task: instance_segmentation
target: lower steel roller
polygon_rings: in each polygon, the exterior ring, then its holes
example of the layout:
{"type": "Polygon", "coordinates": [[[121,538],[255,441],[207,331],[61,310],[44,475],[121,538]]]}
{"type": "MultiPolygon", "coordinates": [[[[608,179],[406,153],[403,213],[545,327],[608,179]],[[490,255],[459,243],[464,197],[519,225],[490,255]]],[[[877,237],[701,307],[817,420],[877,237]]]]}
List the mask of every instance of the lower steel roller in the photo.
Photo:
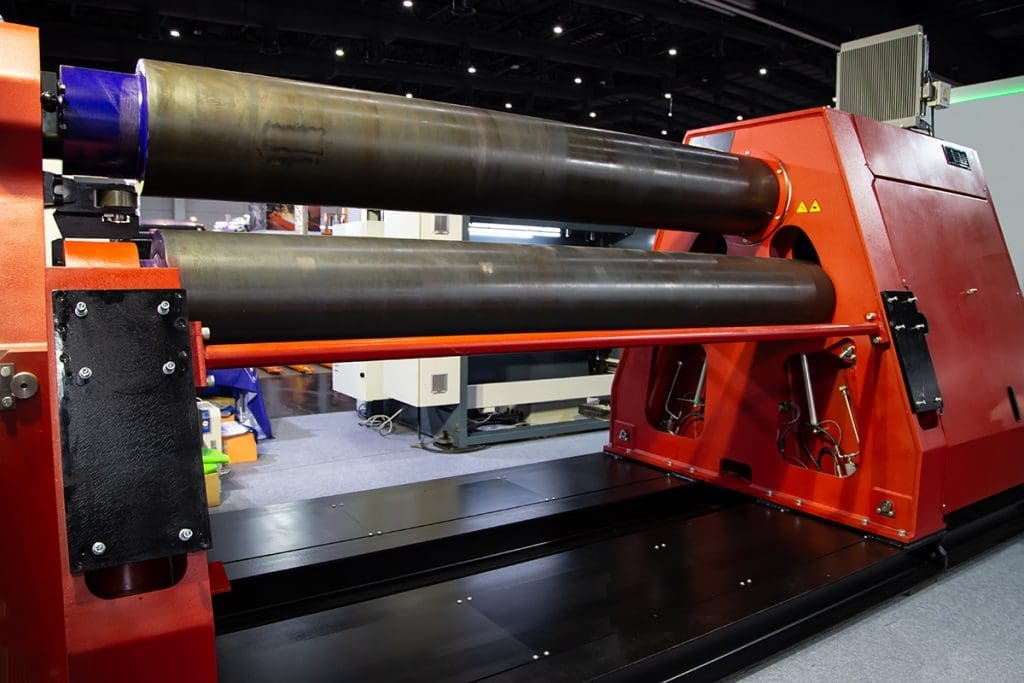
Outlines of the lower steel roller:
{"type": "Polygon", "coordinates": [[[192,317],[210,328],[213,343],[471,334],[816,323],[830,321],[834,305],[834,289],[827,275],[817,265],[780,259],[658,252],[609,248],[563,247],[396,239],[266,235],[172,231],[156,236],[152,253],[158,263],[179,269],[192,317]]]}

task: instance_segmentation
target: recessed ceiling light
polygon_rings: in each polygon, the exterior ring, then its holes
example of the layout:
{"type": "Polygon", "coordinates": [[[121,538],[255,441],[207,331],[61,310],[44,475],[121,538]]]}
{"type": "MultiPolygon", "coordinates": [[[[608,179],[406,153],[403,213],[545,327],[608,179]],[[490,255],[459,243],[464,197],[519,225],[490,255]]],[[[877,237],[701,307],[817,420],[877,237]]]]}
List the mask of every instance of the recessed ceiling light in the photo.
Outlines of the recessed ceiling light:
{"type": "Polygon", "coordinates": [[[667,50],[669,56],[676,56],[678,53],[677,49],[674,47],[670,48],[667,50]]]}
{"type": "Polygon", "coordinates": [[[413,93],[409,92],[408,92],[404,94],[406,98],[413,98],[413,93]]]}
{"type": "Polygon", "coordinates": [[[670,99],[672,98],[672,94],[670,92],[667,92],[663,94],[665,99],[670,99]]]}
{"type": "Polygon", "coordinates": [[[512,103],[510,102],[506,102],[505,105],[504,105],[506,109],[512,109],[512,103]]]}
{"type": "Polygon", "coordinates": [[[668,131],[664,129],[661,130],[661,135],[664,136],[666,136],[668,133],[668,131]]]}
{"type": "Polygon", "coordinates": [[[597,115],[596,112],[592,111],[590,111],[588,115],[589,115],[590,118],[596,118],[597,115]]]}
{"type": "Polygon", "coordinates": [[[477,70],[475,66],[469,66],[466,71],[470,74],[474,74],[478,71],[477,70]]]}
{"type": "Polygon", "coordinates": [[[736,120],[739,121],[743,121],[744,119],[743,115],[737,115],[736,120]]]}
{"type": "Polygon", "coordinates": [[[580,76],[576,76],[574,79],[574,83],[578,85],[581,84],[582,84],[583,81],[581,77],[580,76]]]}
{"type": "Polygon", "coordinates": [[[182,35],[178,29],[170,29],[169,32],[170,37],[174,38],[178,38],[182,35]]]}
{"type": "Polygon", "coordinates": [[[765,67],[761,67],[758,71],[759,75],[764,76],[767,74],[767,68],[765,67]]]}
{"type": "Polygon", "coordinates": [[[336,57],[342,57],[346,54],[345,53],[344,49],[339,47],[340,48],[336,48],[335,53],[336,57]]]}
{"type": "Polygon", "coordinates": [[[673,115],[674,114],[670,111],[667,113],[668,117],[672,117],[673,115]]]}
{"type": "Polygon", "coordinates": [[[414,3],[413,4],[413,0],[403,0],[402,5],[406,8],[412,8],[414,3]]]}
{"type": "Polygon", "coordinates": [[[554,34],[559,35],[563,34],[563,27],[560,25],[555,25],[552,30],[554,34]]]}

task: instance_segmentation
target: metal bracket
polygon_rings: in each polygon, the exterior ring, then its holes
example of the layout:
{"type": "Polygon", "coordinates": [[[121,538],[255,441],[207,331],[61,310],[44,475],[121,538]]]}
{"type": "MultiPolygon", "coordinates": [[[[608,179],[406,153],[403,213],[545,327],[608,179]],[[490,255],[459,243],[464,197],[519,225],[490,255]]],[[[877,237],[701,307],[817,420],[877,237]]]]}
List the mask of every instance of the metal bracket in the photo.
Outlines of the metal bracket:
{"type": "Polygon", "coordinates": [[[205,499],[199,418],[195,400],[187,306],[183,290],[81,290],[53,292],[58,403],[69,560],[73,573],[202,550],[210,546],[209,517],[205,499]]]}
{"type": "Polygon", "coordinates": [[[44,206],[55,208],[54,218],[62,235],[67,238],[90,238],[129,239],[137,237],[139,230],[138,199],[135,184],[125,181],[114,181],[107,179],[70,178],[44,171],[44,206]]]}
{"type": "Polygon", "coordinates": [[[40,75],[40,98],[42,114],[41,127],[43,142],[43,152],[45,158],[58,158],[62,156],[61,136],[66,125],[62,120],[63,87],[59,82],[56,72],[42,71],[40,75]]]}
{"type": "Polygon", "coordinates": [[[32,373],[27,371],[17,372],[14,363],[0,363],[0,411],[7,411],[14,410],[17,405],[17,400],[27,400],[37,393],[39,386],[37,377],[32,373]]]}
{"type": "Polygon", "coordinates": [[[882,291],[881,296],[886,312],[896,353],[899,361],[912,410],[915,414],[939,410],[943,407],[943,401],[926,339],[929,330],[927,320],[917,307],[917,298],[911,291],[882,291]]]}

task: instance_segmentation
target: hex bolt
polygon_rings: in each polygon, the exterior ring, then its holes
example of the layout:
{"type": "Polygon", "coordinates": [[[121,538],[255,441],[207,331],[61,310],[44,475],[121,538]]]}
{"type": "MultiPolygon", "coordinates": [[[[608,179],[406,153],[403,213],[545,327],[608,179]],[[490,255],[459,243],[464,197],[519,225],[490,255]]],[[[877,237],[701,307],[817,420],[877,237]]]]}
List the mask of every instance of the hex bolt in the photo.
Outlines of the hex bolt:
{"type": "Polygon", "coordinates": [[[0,367],[0,376],[5,378],[11,375],[12,371],[10,366],[4,365],[6,366],[0,367]]]}
{"type": "Polygon", "coordinates": [[[209,340],[211,335],[210,327],[201,327],[201,335],[203,340],[209,340]]]}
{"type": "Polygon", "coordinates": [[[171,375],[175,372],[176,368],[176,364],[172,361],[168,361],[163,364],[162,369],[163,374],[167,375],[171,375]]]}
{"type": "Polygon", "coordinates": [[[103,555],[106,551],[106,544],[100,541],[97,541],[92,544],[91,550],[94,555],[98,556],[103,555]]]}
{"type": "Polygon", "coordinates": [[[795,504],[798,506],[802,506],[803,502],[802,499],[798,499],[800,498],[796,499],[795,504]]]}
{"type": "Polygon", "coordinates": [[[871,338],[871,342],[876,345],[881,344],[883,340],[881,336],[874,336],[872,337],[871,338]]]}
{"type": "Polygon", "coordinates": [[[209,387],[215,386],[216,382],[216,377],[211,374],[206,376],[206,386],[209,387]]]}
{"type": "Polygon", "coordinates": [[[189,541],[193,536],[193,531],[188,528],[183,528],[179,531],[178,536],[181,541],[189,541]]]}
{"type": "Polygon", "coordinates": [[[93,374],[91,368],[87,367],[83,367],[79,370],[78,375],[81,380],[86,381],[90,379],[93,374]]]}
{"type": "Polygon", "coordinates": [[[624,428],[619,430],[618,435],[618,440],[623,441],[629,441],[629,432],[624,428]]]}
{"type": "Polygon", "coordinates": [[[876,313],[872,312],[868,312],[865,316],[866,321],[871,321],[875,320],[877,316],[876,313]]]}
{"type": "Polygon", "coordinates": [[[10,409],[14,407],[15,403],[14,398],[9,395],[3,397],[0,401],[0,406],[4,409],[10,409]]]}
{"type": "Polygon", "coordinates": [[[88,313],[88,308],[85,302],[80,301],[75,304],[74,312],[77,317],[82,318],[86,317],[88,313]]]}
{"type": "Polygon", "coordinates": [[[157,307],[157,311],[159,315],[163,316],[167,315],[170,311],[170,301],[164,300],[159,303],[157,307]]]}

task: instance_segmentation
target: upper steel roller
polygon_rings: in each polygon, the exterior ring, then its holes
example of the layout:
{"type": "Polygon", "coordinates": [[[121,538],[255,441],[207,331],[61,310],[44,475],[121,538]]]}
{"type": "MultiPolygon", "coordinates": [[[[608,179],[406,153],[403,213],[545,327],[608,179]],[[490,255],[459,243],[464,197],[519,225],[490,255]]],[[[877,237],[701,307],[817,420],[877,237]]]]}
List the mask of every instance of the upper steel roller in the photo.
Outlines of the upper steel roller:
{"type": "Polygon", "coordinates": [[[671,228],[741,234],[757,231],[770,221],[780,196],[774,172],[760,160],[665,141],[451,104],[142,59],[134,76],[64,66],[60,71],[64,89],[64,155],[66,171],[143,178],[146,194],[231,200],[327,204],[671,228]]]}

